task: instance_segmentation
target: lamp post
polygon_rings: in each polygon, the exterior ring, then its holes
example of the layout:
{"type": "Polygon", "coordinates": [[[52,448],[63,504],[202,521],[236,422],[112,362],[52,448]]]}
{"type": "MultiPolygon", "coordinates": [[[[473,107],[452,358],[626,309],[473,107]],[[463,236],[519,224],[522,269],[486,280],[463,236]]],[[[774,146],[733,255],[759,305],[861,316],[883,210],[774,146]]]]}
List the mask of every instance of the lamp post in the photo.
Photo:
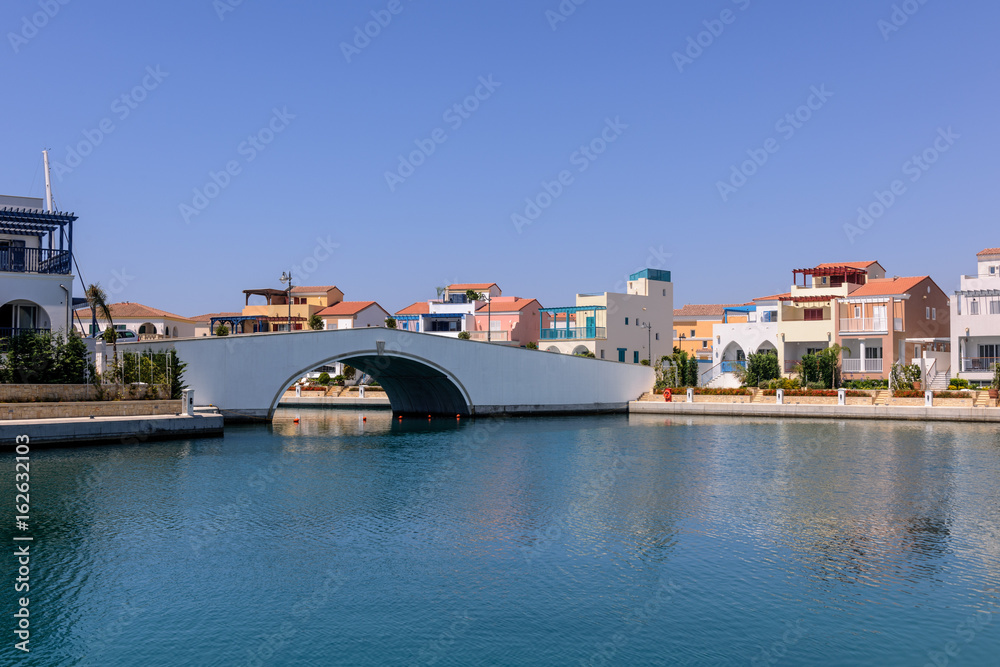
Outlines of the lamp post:
{"type": "Polygon", "coordinates": [[[487,338],[487,342],[491,342],[491,294],[487,293],[483,295],[486,298],[488,307],[488,319],[487,338]]]}
{"type": "Polygon", "coordinates": [[[287,283],[286,299],[288,306],[288,331],[292,332],[291,323],[291,293],[293,285],[292,284],[292,276],[290,271],[288,272],[283,272],[280,278],[281,283],[283,284],[287,283]]]}
{"type": "MultiPolygon", "coordinates": [[[[641,325],[642,327],[647,329],[647,344],[648,362],[651,366],[651,333],[652,325],[649,321],[641,325]]],[[[641,310],[646,311],[645,306],[641,310]]]]}

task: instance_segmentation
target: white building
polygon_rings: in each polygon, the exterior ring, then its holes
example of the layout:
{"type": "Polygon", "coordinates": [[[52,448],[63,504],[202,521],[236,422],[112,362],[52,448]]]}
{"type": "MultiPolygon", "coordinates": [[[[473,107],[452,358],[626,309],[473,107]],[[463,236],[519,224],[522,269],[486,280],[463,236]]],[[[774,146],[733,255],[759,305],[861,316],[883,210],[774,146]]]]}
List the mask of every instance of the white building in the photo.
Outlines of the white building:
{"type": "Polygon", "coordinates": [[[566,354],[593,353],[596,358],[636,364],[649,359],[654,365],[660,357],[673,353],[673,288],[670,271],[645,269],[630,276],[626,293],[577,294],[575,306],[540,309],[543,321],[549,321],[548,327],[541,330],[538,349],[566,354]]]}
{"type": "MultiPolygon", "coordinates": [[[[132,332],[137,340],[154,340],[166,338],[194,337],[196,325],[195,320],[141,304],[132,302],[109,303],[109,308],[115,329],[120,335],[124,332],[132,332]]],[[[93,314],[89,307],[76,310],[75,327],[83,336],[88,337],[104,331],[110,324],[98,311],[96,328],[93,319],[93,314]]]]}
{"type": "Polygon", "coordinates": [[[1000,361],[1000,248],[989,248],[977,253],[978,268],[977,275],[961,277],[960,288],[951,300],[951,369],[956,376],[976,382],[987,382],[993,378],[993,369],[1000,361]]]}
{"type": "Polygon", "coordinates": [[[72,271],[73,222],[78,218],[73,214],[45,211],[42,199],[19,197],[0,196],[0,338],[13,336],[28,331],[68,331],[73,301],[72,291],[75,278],[72,271]]]}
{"type": "Polygon", "coordinates": [[[326,330],[377,327],[384,327],[389,313],[375,301],[343,301],[326,308],[316,313],[323,319],[326,330]]]}
{"type": "Polygon", "coordinates": [[[712,383],[717,386],[736,387],[740,386],[735,367],[745,367],[746,359],[749,355],[760,352],[769,352],[777,354],[778,342],[778,312],[781,303],[780,298],[787,295],[772,295],[754,299],[752,306],[726,308],[723,315],[723,322],[713,325],[714,349],[713,367],[701,375],[700,384],[712,383]]]}

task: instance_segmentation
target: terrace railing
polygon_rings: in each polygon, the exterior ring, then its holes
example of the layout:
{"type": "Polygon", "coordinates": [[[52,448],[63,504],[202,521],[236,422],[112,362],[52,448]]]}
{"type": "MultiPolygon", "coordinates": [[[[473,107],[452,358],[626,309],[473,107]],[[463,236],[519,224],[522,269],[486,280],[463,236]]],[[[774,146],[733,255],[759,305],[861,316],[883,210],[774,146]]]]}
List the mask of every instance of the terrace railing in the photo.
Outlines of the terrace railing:
{"type": "Polygon", "coordinates": [[[598,339],[607,339],[606,327],[576,327],[574,328],[556,328],[542,329],[540,338],[541,340],[598,339]]]}
{"type": "Polygon", "coordinates": [[[1000,357],[981,357],[977,358],[962,358],[962,372],[993,372],[995,367],[1000,361],[1000,357]]]}
{"type": "Polygon", "coordinates": [[[52,250],[45,248],[2,247],[0,251],[0,272],[50,274],[71,274],[71,259],[69,251],[52,250]]]}
{"type": "Polygon", "coordinates": [[[842,371],[845,373],[882,373],[883,369],[883,359],[869,359],[842,359],[842,371]]]}
{"type": "Polygon", "coordinates": [[[888,322],[887,318],[881,317],[876,318],[856,318],[842,319],[840,323],[840,330],[844,333],[863,333],[888,332],[888,322]]]}

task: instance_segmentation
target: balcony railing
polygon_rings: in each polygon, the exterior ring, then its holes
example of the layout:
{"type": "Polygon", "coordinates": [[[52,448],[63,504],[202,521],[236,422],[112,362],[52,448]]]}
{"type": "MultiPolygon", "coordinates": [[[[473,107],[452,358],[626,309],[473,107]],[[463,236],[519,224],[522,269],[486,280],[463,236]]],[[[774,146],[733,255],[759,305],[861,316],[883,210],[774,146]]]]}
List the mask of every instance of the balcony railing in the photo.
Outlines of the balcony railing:
{"type": "Polygon", "coordinates": [[[25,248],[5,247],[0,249],[0,272],[51,274],[71,274],[71,259],[69,251],[52,250],[45,248],[25,248]]]}
{"type": "Polygon", "coordinates": [[[888,333],[888,322],[887,318],[881,317],[877,318],[858,318],[842,319],[840,325],[840,329],[842,333],[859,333],[863,332],[870,333],[881,332],[888,333]]]}
{"type": "Polygon", "coordinates": [[[574,328],[553,328],[541,330],[541,340],[593,339],[606,339],[607,336],[605,327],[578,327],[574,328]]]}
{"type": "Polygon", "coordinates": [[[842,362],[842,371],[845,373],[882,373],[883,369],[883,359],[869,359],[844,359],[842,362]]]}
{"type": "Polygon", "coordinates": [[[746,360],[738,360],[736,361],[722,361],[719,365],[719,373],[727,373],[736,372],[737,369],[746,369],[746,360]]]}
{"type": "Polygon", "coordinates": [[[985,357],[981,358],[962,358],[962,368],[963,372],[993,372],[995,367],[1000,361],[1000,357],[985,357]]]}
{"type": "Polygon", "coordinates": [[[470,339],[475,341],[488,342],[507,342],[510,340],[508,331],[500,330],[496,331],[470,331],[470,339]]]}

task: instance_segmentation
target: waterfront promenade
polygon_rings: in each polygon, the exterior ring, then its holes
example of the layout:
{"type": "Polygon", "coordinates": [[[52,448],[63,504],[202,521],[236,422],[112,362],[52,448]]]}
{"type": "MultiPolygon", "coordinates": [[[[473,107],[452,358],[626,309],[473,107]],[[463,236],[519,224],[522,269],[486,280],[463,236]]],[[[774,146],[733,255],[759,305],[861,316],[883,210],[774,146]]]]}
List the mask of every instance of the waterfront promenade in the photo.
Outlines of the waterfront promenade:
{"type": "Polygon", "coordinates": [[[977,423],[1000,423],[1000,408],[934,406],[930,407],[914,406],[795,404],[753,403],[691,403],[642,400],[629,402],[629,412],[636,414],[653,414],[783,418],[812,418],[833,420],[844,419],[877,420],[937,421],[977,423]]]}

